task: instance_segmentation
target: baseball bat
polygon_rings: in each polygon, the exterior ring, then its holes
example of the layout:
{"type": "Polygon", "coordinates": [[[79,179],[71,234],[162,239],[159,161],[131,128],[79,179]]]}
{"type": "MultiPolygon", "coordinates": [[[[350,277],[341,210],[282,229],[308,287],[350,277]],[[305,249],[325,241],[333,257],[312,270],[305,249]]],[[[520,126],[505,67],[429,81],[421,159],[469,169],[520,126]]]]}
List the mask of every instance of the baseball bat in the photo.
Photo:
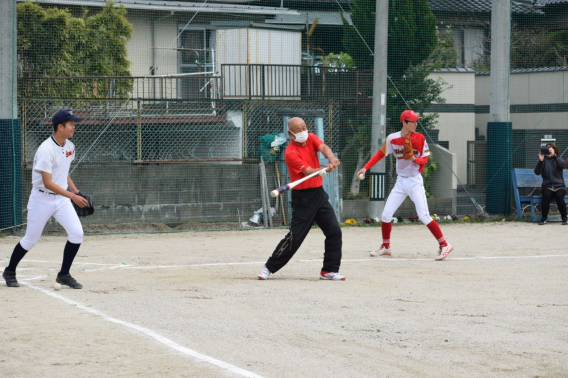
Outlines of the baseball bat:
{"type": "Polygon", "coordinates": [[[319,170],[303,178],[287,184],[279,188],[272,191],[271,194],[272,197],[276,197],[285,192],[293,188],[303,182],[317,175],[324,176],[325,176],[327,172],[327,168],[326,168],[319,170]]]}

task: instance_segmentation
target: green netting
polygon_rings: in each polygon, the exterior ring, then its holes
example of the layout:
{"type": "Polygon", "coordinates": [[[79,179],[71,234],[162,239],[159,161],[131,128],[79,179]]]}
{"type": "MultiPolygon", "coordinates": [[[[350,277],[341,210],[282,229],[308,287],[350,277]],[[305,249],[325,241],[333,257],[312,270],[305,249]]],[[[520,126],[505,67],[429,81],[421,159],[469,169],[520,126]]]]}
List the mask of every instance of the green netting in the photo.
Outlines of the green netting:
{"type": "MultiPolygon", "coordinates": [[[[535,169],[540,144],[554,142],[563,158],[568,158],[568,132],[564,124],[568,110],[565,81],[568,52],[568,0],[500,1],[412,0],[389,1],[388,14],[378,12],[375,0],[263,1],[145,1],[14,1],[2,1],[2,52],[2,90],[0,115],[2,178],[0,228],[12,229],[24,223],[34,154],[41,142],[51,134],[50,117],[59,109],[70,108],[85,119],[76,130],[77,158],[72,168],[76,183],[95,200],[97,211],[86,223],[155,222],[177,225],[199,222],[231,222],[232,228],[243,224],[262,206],[259,161],[263,155],[270,189],[289,180],[285,172],[275,173],[282,161],[281,152],[272,153],[265,136],[284,134],[286,116],[303,115],[311,132],[319,132],[342,162],[335,182],[341,202],[336,209],[342,220],[381,216],[369,213],[369,180],[359,181],[355,174],[376,151],[371,151],[373,128],[384,127],[385,135],[400,130],[399,114],[410,107],[423,117],[417,130],[427,135],[432,155],[424,175],[432,214],[469,216],[485,213],[516,216],[510,170],[516,168],[535,169]],[[385,62],[388,76],[384,95],[374,94],[375,58],[385,62]],[[388,25],[388,34],[385,58],[374,54],[377,21],[388,25]],[[495,23],[494,6],[502,6],[510,17],[495,23]],[[373,101],[386,103],[384,114],[373,113],[373,101]],[[508,36],[509,45],[500,45],[499,34],[508,36]],[[510,63],[500,72],[494,60],[510,63]]],[[[387,195],[397,178],[393,158],[387,157],[384,166],[387,195]]],[[[409,200],[396,213],[406,219],[416,213],[409,200]]],[[[289,210],[281,203],[272,203],[284,215],[289,210]]]]}

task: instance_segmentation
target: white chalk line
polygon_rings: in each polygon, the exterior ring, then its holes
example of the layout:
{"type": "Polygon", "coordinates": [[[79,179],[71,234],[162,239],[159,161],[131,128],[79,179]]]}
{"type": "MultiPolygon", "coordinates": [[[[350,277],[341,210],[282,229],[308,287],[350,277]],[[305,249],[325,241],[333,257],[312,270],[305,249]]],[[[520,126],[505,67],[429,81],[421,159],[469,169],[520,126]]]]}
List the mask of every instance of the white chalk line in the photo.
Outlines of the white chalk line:
{"type": "MultiPolygon", "coordinates": [[[[158,269],[170,269],[196,267],[232,266],[245,265],[263,265],[266,261],[258,261],[254,262],[239,262],[217,263],[188,264],[182,265],[165,265],[143,266],[134,266],[123,263],[119,264],[110,264],[82,263],[78,265],[96,265],[105,266],[104,268],[90,269],[83,269],[83,273],[88,273],[106,270],[123,269],[151,270],[158,269]]],[[[568,254],[561,254],[559,255],[544,255],[522,256],[485,256],[463,257],[451,257],[445,260],[446,262],[453,261],[495,260],[500,259],[530,259],[549,258],[568,257],[568,254]]],[[[356,262],[379,261],[387,262],[410,261],[435,261],[434,257],[430,258],[402,258],[384,257],[380,258],[372,257],[374,258],[354,259],[342,259],[342,262],[356,262]]],[[[301,263],[321,262],[323,259],[303,259],[301,260],[293,260],[289,262],[303,262],[301,263]]],[[[45,261],[26,260],[29,262],[47,262],[45,261]]],[[[31,270],[32,268],[26,268],[31,270]]]]}
{"type": "MultiPolygon", "coordinates": [[[[27,277],[23,280],[25,281],[29,281],[38,280],[46,278],[45,274],[40,276],[31,277],[27,277]]],[[[20,282],[22,281],[19,276],[18,279],[20,282]]]]}
{"type": "MultiPolygon", "coordinates": [[[[141,270],[181,268],[194,267],[224,266],[247,265],[263,265],[266,261],[258,261],[256,262],[241,262],[219,263],[188,264],[186,265],[166,265],[144,266],[119,265],[108,268],[85,270],[85,272],[91,272],[110,269],[137,269],[141,270]]],[[[444,261],[450,261],[454,260],[465,261],[492,259],[528,259],[543,258],[564,257],[568,257],[568,253],[561,255],[546,255],[524,256],[485,256],[448,258],[444,261]]],[[[430,258],[400,258],[385,257],[381,258],[349,259],[342,259],[342,262],[355,262],[378,261],[435,261],[434,257],[430,258]]],[[[304,259],[302,260],[293,260],[290,262],[322,262],[322,259],[304,259]]]]}
{"type": "Polygon", "coordinates": [[[108,321],[134,330],[146,335],[163,344],[181,353],[194,358],[200,361],[212,364],[242,376],[252,378],[264,378],[254,373],[225,362],[203,354],[183,346],[149,329],[129,322],[114,318],[102,312],[65,297],[61,295],[26,282],[21,283],[32,289],[39,291],[52,297],[61,300],[70,305],[75,306],[87,312],[100,317],[108,321]]]}
{"type": "MultiPolygon", "coordinates": [[[[37,260],[31,260],[25,259],[21,261],[30,262],[43,263],[56,264],[60,264],[60,262],[51,261],[37,260]]],[[[82,263],[82,265],[87,265],[106,266],[113,266],[118,265],[115,263],[111,264],[97,263],[82,263]]]]}
{"type": "MultiPolygon", "coordinates": [[[[196,267],[219,266],[244,265],[253,265],[264,264],[264,261],[259,261],[257,262],[245,262],[223,263],[209,263],[197,264],[175,265],[167,265],[145,266],[134,266],[123,263],[119,264],[108,264],[86,263],[77,263],[77,265],[98,265],[107,266],[106,268],[88,269],[84,269],[82,273],[87,273],[100,271],[104,270],[125,269],[166,269],[179,268],[196,267]]],[[[36,262],[47,263],[50,261],[25,260],[28,262],[36,262]]],[[[19,268],[19,270],[37,270],[37,268],[19,268]]],[[[50,262],[54,264],[59,264],[56,262],[50,262]]]]}
{"type": "MultiPolygon", "coordinates": [[[[568,257],[568,254],[564,254],[560,255],[546,255],[524,256],[486,256],[464,257],[456,257],[458,258],[451,257],[444,260],[445,261],[452,261],[456,260],[465,261],[477,260],[490,259],[531,259],[540,258],[563,257],[568,257]]],[[[435,261],[435,257],[429,258],[402,258],[384,257],[380,258],[374,257],[375,258],[355,259],[342,259],[342,262],[353,262],[376,261],[435,261]]],[[[317,262],[322,260],[317,260],[297,260],[303,262],[317,262]]]]}
{"type": "Polygon", "coordinates": [[[140,270],[149,269],[166,269],[177,268],[196,267],[219,266],[244,265],[254,265],[263,264],[266,262],[262,261],[263,262],[246,262],[224,263],[208,263],[198,264],[176,265],[167,265],[145,266],[134,266],[126,264],[127,265],[116,265],[109,268],[87,269],[83,272],[92,272],[104,270],[119,269],[142,269],[140,270]]]}

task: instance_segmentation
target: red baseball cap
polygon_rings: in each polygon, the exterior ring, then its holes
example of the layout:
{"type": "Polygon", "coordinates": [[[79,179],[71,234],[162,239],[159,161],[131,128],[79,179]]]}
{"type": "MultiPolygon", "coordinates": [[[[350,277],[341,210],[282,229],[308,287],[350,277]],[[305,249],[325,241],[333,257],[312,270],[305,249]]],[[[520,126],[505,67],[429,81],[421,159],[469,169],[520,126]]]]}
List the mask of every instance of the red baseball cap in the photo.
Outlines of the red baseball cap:
{"type": "Polygon", "coordinates": [[[404,121],[409,121],[413,122],[416,121],[421,118],[421,117],[416,114],[413,110],[406,110],[402,112],[400,118],[401,123],[404,123],[404,121]]]}

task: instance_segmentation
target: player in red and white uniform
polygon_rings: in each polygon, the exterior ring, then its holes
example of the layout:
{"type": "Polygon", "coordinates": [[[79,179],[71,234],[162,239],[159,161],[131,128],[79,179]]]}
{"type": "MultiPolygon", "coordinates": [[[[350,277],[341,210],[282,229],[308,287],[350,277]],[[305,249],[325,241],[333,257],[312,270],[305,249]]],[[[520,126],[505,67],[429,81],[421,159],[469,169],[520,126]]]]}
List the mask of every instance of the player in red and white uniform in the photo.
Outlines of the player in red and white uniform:
{"type": "Polygon", "coordinates": [[[74,135],[75,123],[83,119],[76,116],[69,110],[59,110],[52,118],[53,134],[39,146],[34,158],[32,176],[32,189],[27,207],[28,213],[26,234],[14,249],[8,266],[2,273],[8,287],[19,287],[16,277],[16,268],[26,253],[36,245],[48,220],[53,216],[65,229],[68,235],[68,240],[64,249],[61,269],[56,278],[56,282],[80,290],[83,286],[75,280],[69,273],[70,268],[83,240],[83,228],[71,201],[75,202],[80,207],[85,207],[88,203],[86,199],[76,194],[80,192],[74,184],[69,174],[70,166],[75,156],[75,148],[73,143],[67,139],[74,135]]]}
{"type": "Polygon", "coordinates": [[[413,110],[405,110],[400,117],[402,127],[401,131],[389,135],[381,148],[357,174],[358,176],[363,174],[388,154],[392,154],[397,158],[396,169],[398,176],[395,186],[388,197],[381,217],[383,241],[379,250],[371,252],[371,256],[391,255],[390,238],[392,227],[392,217],[408,195],[414,203],[419,219],[426,225],[439,243],[439,250],[436,260],[442,260],[447,257],[449,253],[453,251],[453,247],[445,239],[437,222],[430,217],[423,180],[421,173],[427,163],[430,153],[427,143],[423,134],[416,132],[417,122],[420,118],[413,110]],[[414,155],[409,159],[405,161],[403,149],[405,138],[410,134],[414,155]]]}

